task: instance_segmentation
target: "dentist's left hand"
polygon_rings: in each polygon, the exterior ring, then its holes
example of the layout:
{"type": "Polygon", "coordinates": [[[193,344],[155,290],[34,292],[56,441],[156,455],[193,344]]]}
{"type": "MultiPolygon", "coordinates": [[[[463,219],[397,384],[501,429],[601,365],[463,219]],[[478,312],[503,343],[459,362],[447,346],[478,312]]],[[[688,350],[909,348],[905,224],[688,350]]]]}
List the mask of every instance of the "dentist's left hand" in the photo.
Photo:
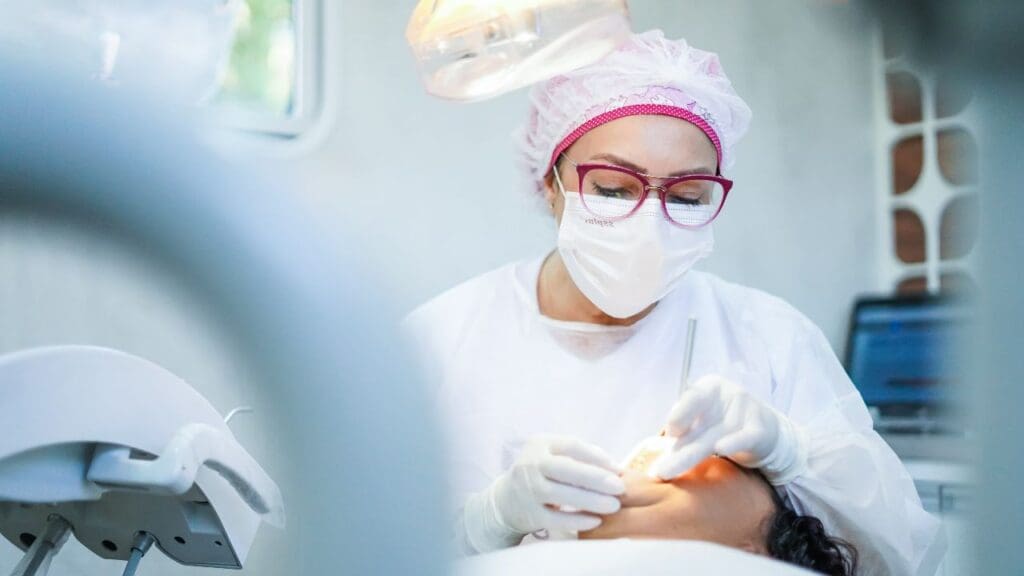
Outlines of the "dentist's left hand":
{"type": "Polygon", "coordinates": [[[484,552],[518,544],[526,534],[542,530],[563,531],[586,531],[597,527],[601,522],[599,515],[613,514],[620,509],[620,501],[615,497],[625,492],[625,485],[619,475],[621,471],[612,458],[599,448],[572,438],[553,436],[538,436],[529,440],[511,468],[495,480],[487,490],[469,497],[463,511],[465,539],[472,551],[484,552]]]}
{"type": "Polygon", "coordinates": [[[742,386],[720,375],[710,375],[702,378],[685,390],[669,414],[666,432],[668,436],[675,439],[674,445],[652,464],[651,473],[664,480],[674,479],[713,454],[726,457],[742,466],[760,470],[773,485],[786,484],[802,474],[806,468],[807,450],[806,434],[786,416],[747,392],[742,386]]]}

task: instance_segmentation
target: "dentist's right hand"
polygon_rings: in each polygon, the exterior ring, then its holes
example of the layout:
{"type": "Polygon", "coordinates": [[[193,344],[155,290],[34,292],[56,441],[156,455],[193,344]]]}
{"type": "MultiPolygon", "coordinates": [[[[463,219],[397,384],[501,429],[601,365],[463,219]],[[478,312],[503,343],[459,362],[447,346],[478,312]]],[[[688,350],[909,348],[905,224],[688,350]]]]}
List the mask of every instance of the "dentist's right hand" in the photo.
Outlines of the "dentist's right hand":
{"type": "Polygon", "coordinates": [[[542,530],[559,531],[585,531],[594,529],[602,523],[599,515],[613,514],[620,509],[620,502],[617,497],[625,491],[623,480],[619,477],[620,467],[600,448],[572,438],[553,436],[538,436],[528,440],[515,463],[485,490],[470,497],[463,508],[462,524],[464,540],[471,552],[480,553],[516,545],[528,534],[542,530]]]}

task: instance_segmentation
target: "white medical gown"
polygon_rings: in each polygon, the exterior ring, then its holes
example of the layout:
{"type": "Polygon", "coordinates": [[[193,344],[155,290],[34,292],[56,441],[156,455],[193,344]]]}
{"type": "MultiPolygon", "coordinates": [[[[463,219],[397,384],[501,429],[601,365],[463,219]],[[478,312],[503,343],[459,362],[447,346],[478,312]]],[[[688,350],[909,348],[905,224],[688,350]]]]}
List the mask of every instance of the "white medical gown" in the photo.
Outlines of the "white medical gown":
{"type": "Polygon", "coordinates": [[[832,535],[846,539],[858,548],[862,574],[934,574],[946,546],[939,521],[923,510],[911,478],[889,446],[875,433],[866,407],[819,329],[787,303],[762,292],[723,281],[714,275],[693,271],[643,319],[628,328],[556,321],[540,315],[535,294],[541,258],[506,266],[463,283],[419,307],[405,320],[405,329],[437,386],[436,395],[451,443],[453,493],[457,502],[483,489],[512,464],[526,438],[539,434],[569,435],[601,446],[617,459],[624,459],[636,442],[659,431],[678,396],[687,318],[699,318],[690,379],[713,373],[728,375],[809,431],[810,445],[807,473],[781,488],[796,512],[817,516],[832,535]]]}

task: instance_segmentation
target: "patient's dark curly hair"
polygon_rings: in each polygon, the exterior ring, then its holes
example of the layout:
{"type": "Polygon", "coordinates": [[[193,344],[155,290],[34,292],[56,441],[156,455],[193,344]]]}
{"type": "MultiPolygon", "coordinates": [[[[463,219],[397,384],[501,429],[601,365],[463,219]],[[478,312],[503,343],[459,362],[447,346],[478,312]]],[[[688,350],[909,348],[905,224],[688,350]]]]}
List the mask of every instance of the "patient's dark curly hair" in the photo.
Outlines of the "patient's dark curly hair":
{"type": "Polygon", "coordinates": [[[852,576],[856,573],[857,559],[857,550],[846,541],[830,536],[819,519],[811,516],[800,515],[787,506],[775,489],[771,489],[776,511],[767,524],[766,544],[768,553],[773,558],[831,576],[852,576]]]}

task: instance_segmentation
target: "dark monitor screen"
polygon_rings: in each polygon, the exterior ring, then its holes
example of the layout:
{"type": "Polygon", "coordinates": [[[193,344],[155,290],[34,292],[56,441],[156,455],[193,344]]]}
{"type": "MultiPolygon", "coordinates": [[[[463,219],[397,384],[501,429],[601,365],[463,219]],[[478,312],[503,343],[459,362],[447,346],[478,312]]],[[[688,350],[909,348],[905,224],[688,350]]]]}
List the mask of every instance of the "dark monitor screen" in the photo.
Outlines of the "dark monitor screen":
{"type": "Polygon", "coordinates": [[[870,299],[857,302],[852,317],[846,359],[847,371],[868,405],[883,407],[941,407],[949,403],[955,390],[957,347],[968,322],[968,309],[964,302],[940,297],[922,297],[910,299],[870,299]]]}

